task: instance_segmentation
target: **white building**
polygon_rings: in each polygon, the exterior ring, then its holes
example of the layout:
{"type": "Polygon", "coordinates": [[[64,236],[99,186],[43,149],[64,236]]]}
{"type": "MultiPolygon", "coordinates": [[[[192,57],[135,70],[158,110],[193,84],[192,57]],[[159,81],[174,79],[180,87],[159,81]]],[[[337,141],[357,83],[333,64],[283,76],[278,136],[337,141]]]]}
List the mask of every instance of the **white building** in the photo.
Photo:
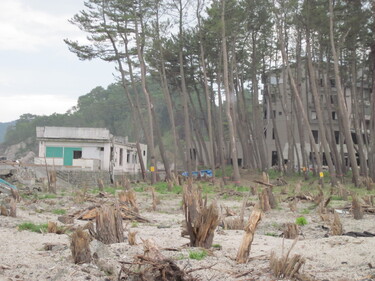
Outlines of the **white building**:
{"type": "MultiPolygon", "coordinates": [[[[63,166],[69,168],[84,168],[90,170],[105,170],[109,171],[112,165],[115,172],[137,173],[141,171],[136,145],[135,143],[129,143],[126,137],[116,137],[110,134],[109,130],[104,128],[88,128],[66,127],[36,127],[36,133],[37,141],[39,141],[39,155],[35,159],[35,164],[44,164],[57,166],[63,166]]],[[[146,167],[147,159],[147,145],[140,144],[142,157],[146,167]]]]}

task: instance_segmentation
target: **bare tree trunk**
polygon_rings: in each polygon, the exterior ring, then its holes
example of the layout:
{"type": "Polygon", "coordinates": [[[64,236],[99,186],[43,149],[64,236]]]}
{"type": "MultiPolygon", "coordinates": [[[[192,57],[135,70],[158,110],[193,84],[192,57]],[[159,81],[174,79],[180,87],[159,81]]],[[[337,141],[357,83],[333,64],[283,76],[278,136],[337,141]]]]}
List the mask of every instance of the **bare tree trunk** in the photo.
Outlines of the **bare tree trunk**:
{"type": "Polygon", "coordinates": [[[339,69],[338,58],[334,41],[333,20],[333,5],[332,0],[329,0],[329,11],[330,17],[329,15],[330,27],[330,37],[332,53],[334,62],[334,66],[335,78],[338,100],[338,107],[339,113],[342,118],[341,119],[343,127],[343,132],[345,136],[345,140],[349,158],[352,170],[354,184],[358,187],[360,183],[359,180],[359,171],[356,158],[353,142],[351,135],[349,115],[345,104],[345,100],[344,93],[342,88],[340,74],[339,69]]]}
{"type": "Polygon", "coordinates": [[[240,183],[240,175],[239,171],[238,162],[237,146],[233,120],[231,113],[233,106],[234,101],[233,94],[230,90],[229,86],[228,59],[227,49],[226,45],[225,24],[225,0],[222,0],[222,11],[221,15],[222,29],[222,44],[223,66],[223,78],[226,97],[226,112],[228,121],[229,133],[231,149],[231,157],[233,165],[233,179],[236,185],[240,183]]]}
{"type": "Polygon", "coordinates": [[[328,165],[331,178],[331,183],[333,186],[337,184],[336,177],[336,173],[333,164],[331,156],[331,152],[329,148],[326,136],[325,126],[323,122],[325,119],[322,112],[320,98],[317,87],[316,82],[315,68],[313,67],[311,55],[310,36],[309,30],[307,30],[306,39],[306,45],[307,61],[309,73],[311,89],[313,95],[315,107],[316,112],[318,121],[320,136],[321,136],[320,140],[324,149],[325,154],[328,165]]]}

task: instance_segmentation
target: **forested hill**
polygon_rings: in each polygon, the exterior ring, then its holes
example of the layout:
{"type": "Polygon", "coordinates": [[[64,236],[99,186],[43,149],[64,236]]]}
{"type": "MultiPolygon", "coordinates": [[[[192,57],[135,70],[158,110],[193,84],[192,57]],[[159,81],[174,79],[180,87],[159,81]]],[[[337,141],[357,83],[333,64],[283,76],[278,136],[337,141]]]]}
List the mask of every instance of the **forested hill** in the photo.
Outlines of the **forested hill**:
{"type": "MultiPolygon", "coordinates": [[[[99,127],[109,129],[112,134],[119,136],[133,136],[133,131],[131,110],[124,92],[124,88],[118,84],[111,84],[105,89],[102,87],[96,87],[87,94],[79,97],[76,106],[69,110],[64,114],[53,114],[49,116],[39,116],[26,113],[22,115],[15,125],[9,128],[4,137],[4,145],[7,146],[21,142],[32,137],[35,141],[35,128],[38,126],[53,126],[86,127],[99,127]]],[[[150,87],[158,96],[158,88],[151,85],[150,87]]],[[[159,104],[160,114],[164,112],[162,104],[159,104]]],[[[141,103],[144,97],[139,97],[141,103]]]]}
{"type": "Polygon", "coordinates": [[[4,140],[6,132],[9,126],[10,126],[16,122],[14,121],[10,122],[3,122],[5,123],[0,122],[0,142],[1,144],[4,140]]]}

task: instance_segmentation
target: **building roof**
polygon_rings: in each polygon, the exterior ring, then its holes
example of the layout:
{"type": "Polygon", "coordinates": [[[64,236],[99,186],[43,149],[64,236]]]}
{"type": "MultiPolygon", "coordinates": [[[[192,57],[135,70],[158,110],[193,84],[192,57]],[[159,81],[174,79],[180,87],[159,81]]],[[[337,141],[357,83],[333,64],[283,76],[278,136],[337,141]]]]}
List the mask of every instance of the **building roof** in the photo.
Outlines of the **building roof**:
{"type": "Polygon", "coordinates": [[[112,136],[108,129],[102,128],[89,128],[67,127],[36,127],[36,135],[38,139],[75,139],[80,140],[84,139],[93,140],[110,140],[112,136]]]}

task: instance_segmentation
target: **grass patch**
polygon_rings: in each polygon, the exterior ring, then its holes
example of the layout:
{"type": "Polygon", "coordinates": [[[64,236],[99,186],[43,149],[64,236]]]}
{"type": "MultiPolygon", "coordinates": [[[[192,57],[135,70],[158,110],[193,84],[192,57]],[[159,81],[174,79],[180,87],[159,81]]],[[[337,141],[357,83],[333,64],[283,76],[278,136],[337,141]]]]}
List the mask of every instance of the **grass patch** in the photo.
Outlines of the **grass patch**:
{"type": "Polygon", "coordinates": [[[38,195],[38,196],[37,198],[41,200],[44,199],[53,199],[57,198],[57,195],[55,194],[41,194],[43,195],[38,195]]]}
{"type": "Polygon", "coordinates": [[[308,224],[307,219],[304,217],[302,216],[297,218],[295,223],[300,226],[304,226],[304,225],[308,224]]]}
{"type": "Polygon", "coordinates": [[[168,183],[164,182],[158,182],[154,184],[154,189],[155,187],[156,192],[163,194],[173,193],[177,194],[181,194],[183,189],[182,190],[182,186],[176,185],[173,186],[171,191],[168,191],[168,183]]]}
{"type": "Polygon", "coordinates": [[[200,250],[198,251],[189,251],[189,257],[190,259],[201,260],[203,259],[207,256],[207,252],[204,250],[200,250]]]}
{"type": "Polygon", "coordinates": [[[266,232],[265,235],[267,236],[278,237],[277,233],[273,232],[266,232]]]}
{"type": "Polygon", "coordinates": [[[212,248],[216,249],[220,249],[221,251],[222,247],[220,244],[212,244],[212,248]]]}
{"type": "Polygon", "coordinates": [[[51,212],[54,214],[58,215],[62,215],[66,214],[66,210],[62,209],[55,209],[51,212]]]}
{"type": "Polygon", "coordinates": [[[21,232],[23,230],[27,230],[29,231],[38,233],[47,232],[48,225],[47,223],[43,224],[35,224],[31,222],[25,222],[23,223],[18,225],[18,228],[21,232]]]}
{"type": "Polygon", "coordinates": [[[131,226],[133,228],[135,228],[139,226],[139,223],[136,221],[132,221],[131,226]]]}
{"type": "Polygon", "coordinates": [[[302,214],[309,214],[310,212],[311,211],[307,208],[305,208],[301,211],[299,212],[302,214]]]}

